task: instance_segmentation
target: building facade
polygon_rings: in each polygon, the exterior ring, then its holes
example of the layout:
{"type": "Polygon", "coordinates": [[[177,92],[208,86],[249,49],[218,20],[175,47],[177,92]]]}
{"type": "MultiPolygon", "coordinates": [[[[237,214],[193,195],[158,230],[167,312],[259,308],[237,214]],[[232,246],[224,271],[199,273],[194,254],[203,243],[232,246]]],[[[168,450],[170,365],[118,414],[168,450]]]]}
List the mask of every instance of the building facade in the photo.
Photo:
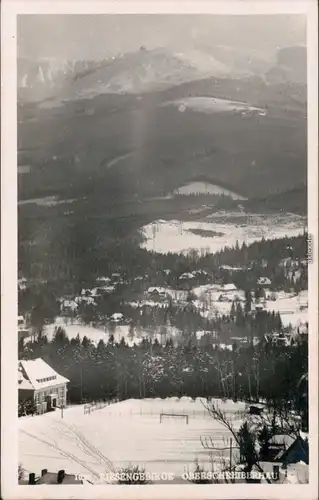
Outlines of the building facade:
{"type": "Polygon", "coordinates": [[[69,380],[56,372],[53,368],[40,358],[33,360],[21,360],[18,364],[18,379],[19,403],[32,400],[36,403],[37,412],[42,413],[58,407],[65,407],[67,399],[67,385],[69,380]]]}

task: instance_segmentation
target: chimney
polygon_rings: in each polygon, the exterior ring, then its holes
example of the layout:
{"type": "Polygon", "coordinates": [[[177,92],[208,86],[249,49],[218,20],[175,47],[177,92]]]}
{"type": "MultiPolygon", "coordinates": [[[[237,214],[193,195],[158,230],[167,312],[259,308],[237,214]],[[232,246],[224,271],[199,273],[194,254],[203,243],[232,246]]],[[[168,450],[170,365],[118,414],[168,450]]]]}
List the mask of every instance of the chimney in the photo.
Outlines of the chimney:
{"type": "Polygon", "coordinates": [[[42,477],[48,473],[48,469],[43,469],[41,472],[41,477],[42,477]]]}
{"type": "Polygon", "coordinates": [[[29,473],[29,480],[28,484],[30,485],[34,485],[35,483],[35,473],[29,473]]]}
{"type": "Polygon", "coordinates": [[[65,470],[59,470],[57,476],[57,483],[60,484],[62,483],[65,476],[65,470]]]}
{"type": "Polygon", "coordinates": [[[279,465],[274,465],[273,468],[273,477],[274,481],[278,481],[279,479],[279,473],[280,469],[279,465]]]}

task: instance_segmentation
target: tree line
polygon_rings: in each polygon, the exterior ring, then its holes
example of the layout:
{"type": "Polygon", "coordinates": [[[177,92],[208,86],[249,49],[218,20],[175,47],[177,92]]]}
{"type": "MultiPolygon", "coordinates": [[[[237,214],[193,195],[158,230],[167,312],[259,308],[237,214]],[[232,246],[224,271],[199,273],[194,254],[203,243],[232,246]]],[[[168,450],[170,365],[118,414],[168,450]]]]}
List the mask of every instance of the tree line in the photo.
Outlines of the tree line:
{"type": "Polygon", "coordinates": [[[128,346],[123,339],[117,344],[112,334],[107,342],[100,340],[96,346],[85,336],[82,341],[79,336],[69,340],[62,328],[58,328],[51,342],[45,337],[40,337],[37,341],[19,346],[19,359],[32,359],[41,357],[53,367],[56,371],[70,380],[68,395],[69,400],[74,403],[79,403],[86,399],[92,401],[100,399],[116,398],[122,399],[133,398],[183,396],[225,398],[254,401],[265,400],[275,408],[297,410],[302,417],[303,427],[307,428],[308,404],[307,379],[303,379],[302,386],[298,385],[299,381],[308,371],[308,342],[301,341],[292,346],[286,347],[273,345],[263,341],[256,345],[250,344],[244,348],[234,345],[232,351],[224,350],[212,345],[201,347],[189,344],[181,346],[175,345],[173,339],[168,339],[163,347],[157,340],[152,341],[145,339],[138,345],[128,346]]]}

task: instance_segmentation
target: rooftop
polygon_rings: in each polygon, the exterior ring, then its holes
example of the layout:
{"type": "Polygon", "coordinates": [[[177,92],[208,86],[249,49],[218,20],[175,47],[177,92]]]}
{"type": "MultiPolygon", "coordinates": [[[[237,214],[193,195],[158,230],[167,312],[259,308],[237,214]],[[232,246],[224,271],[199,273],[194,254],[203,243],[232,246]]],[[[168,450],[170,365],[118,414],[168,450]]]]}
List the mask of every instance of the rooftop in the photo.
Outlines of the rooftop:
{"type": "Polygon", "coordinates": [[[68,379],[60,375],[49,365],[41,358],[38,358],[33,360],[23,360],[19,361],[19,380],[21,380],[19,387],[21,389],[32,389],[36,390],[61,384],[70,382],[68,379]]]}

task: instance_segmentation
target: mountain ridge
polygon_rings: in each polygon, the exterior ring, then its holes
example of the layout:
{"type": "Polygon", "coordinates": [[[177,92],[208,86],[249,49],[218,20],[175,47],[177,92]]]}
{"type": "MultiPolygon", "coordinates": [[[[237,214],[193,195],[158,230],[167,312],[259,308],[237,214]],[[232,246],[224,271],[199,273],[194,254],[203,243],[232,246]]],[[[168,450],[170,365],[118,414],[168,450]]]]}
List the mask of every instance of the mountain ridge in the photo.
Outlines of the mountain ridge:
{"type": "Polygon", "coordinates": [[[279,50],[276,57],[271,58],[258,51],[245,51],[226,46],[215,46],[215,53],[207,53],[203,50],[191,50],[175,53],[163,48],[148,50],[142,46],[139,51],[119,55],[99,60],[57,60],[53,58],[41,58],[37,60],[18,59],[18,97],[20,101],[38,102],[47,98],[54,98],[60,103],[66,100],[72,100],[90,97],[104,93],[130,93],[135,94],[158,91],[205,78],[217,78],[248,79],[258,77],[269,83],[276,82],[290,82],[305,83],[306,54],[302,47],[292,47],[279,50]]]}

